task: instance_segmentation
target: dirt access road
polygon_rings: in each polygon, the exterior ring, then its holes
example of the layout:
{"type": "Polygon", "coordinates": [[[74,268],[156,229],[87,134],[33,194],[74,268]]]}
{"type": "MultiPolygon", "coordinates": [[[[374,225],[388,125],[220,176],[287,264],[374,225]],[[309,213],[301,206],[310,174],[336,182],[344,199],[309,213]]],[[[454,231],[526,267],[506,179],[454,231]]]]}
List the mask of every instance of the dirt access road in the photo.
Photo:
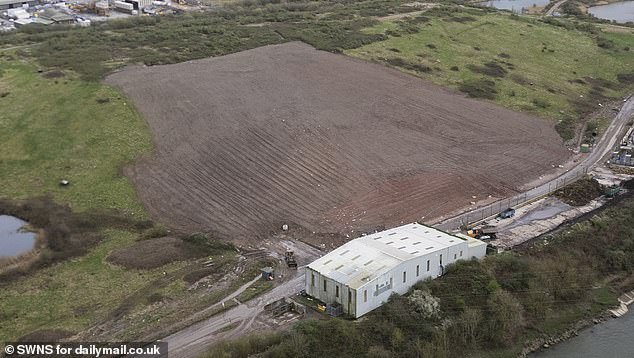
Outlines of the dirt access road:
{"type": "MultiPolygon", "coordinates": [[[[161,340],[169,343],[169,357],[193,357],[199,354],[211,345],[221,340],[234,338],[259,328],[257,320],[263,315],[265,305],[276,300],[294,295],[304,288],[304,274],[305,266],[325,253],[300,241],[279,239],[269,243],[264,243],[266,252],[272,252],[279,248],[281,253],[290,250],[294,252],[299,266],[298,270],[288,269],[284,267],[277,267],[276,273],[279,283],[270,291],[249,301],[240,304],[221,313],[188,327],[161,340]],[[278,277],[282,272],[284,277],[278,277]]],[[[257,277],[252,281],[247,283],[231,294],[224,298],[216,304],[206,309],[213,310],[224,302],[233,300],[246,290],[249,286],[261,277],[257,277]]]]}
{"type": "Polygon", "coordinates": [[[519,205],[546,195],[582,177],[605,158],[613,149],[622,137],[624,129],[629,121],[634,115],[634,95],[627,98],[617,115],[594,148],[592,152],[586,156],[573,167],[569,169],[564,173],[529,190],[510,197],[448,219],[433,225],[437,228],[448,231],[457,229],[462,226],[477,222],[488,218],[506,208],[519,205]]]}
{"type": "Polygon", "coordinates": [[[222,340],[234,338],[250,331],[251,326],[256,319],[263,311],[265,305],[281,298],[297,294],[305,286],[304,275],[304,267],[300,267],[292,278],[259,297],[235,307],[222,314],[217,315],[193,325],[166,338],[161,340],[168,343],[169,353],[169,358],[191,358],[200,354],[211,345],[222,340]],[[223,328],[229,327],[236,322],[239,323],[238,327],[223,332],[223,328]]]}
{"type": "Polygon", "coordinates": [[[107,82],[121,88],[130,96],[149,124],[156,147],[154,153],[126,168],[125,172],[136,185],[138,194],[152,215],[173,228],[189,232],[205,232],[242,243],[259,241],[284,223],[293,223],[315,232],[349,233],[372,230],[378,225],[393,226],[449,213],[490,195],[494,198],[507,197],[528,181],[552,170],[552,165],[564,162],[569,155],[552,124],[537,118],[505,109],[484,101],[476,101],[421,79],[381,65],[317,50],[305,44],[296,42],[264,47],[221,57],[155,67],[132,66],[109,76],[107,82]]]}
{"type": "Polygon", "coordinates": [[[558,10],[563,4],[567,2],[567,0],[561,0],[556,3],[546,12],[545,16],[553,16],[554,12],[558,10]]]}

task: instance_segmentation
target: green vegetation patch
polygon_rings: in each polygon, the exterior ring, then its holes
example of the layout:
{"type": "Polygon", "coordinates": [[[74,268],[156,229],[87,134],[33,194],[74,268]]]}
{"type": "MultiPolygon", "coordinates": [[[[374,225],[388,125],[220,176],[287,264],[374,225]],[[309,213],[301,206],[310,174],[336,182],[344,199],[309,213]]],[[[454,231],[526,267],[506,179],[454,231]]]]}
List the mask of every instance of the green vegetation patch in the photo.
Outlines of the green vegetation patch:
{"type": "Polygon", "coordinates": [[[584,26],[561,20],[548,24],[535,19],[510,15],[449,9],[439,9],[425,13],[426,22],[416,24],[410,20],[385,21],[367,29],[367,33],[387,35],[389,39],[346,51],[349,55],[382,63],[400,61],[403,70],[430,80],[438,84],[462,91],[473,97],[489,99],[513,110],[531,112],[543,117],[559,120],[558,130],[564,139],[571,139],[579,118],[598,108],[599,103],[622,96],[633,87],[634,57],[627,48],[634,48],[634,37],[627,33],[600,33],[590,25],[584,26]],[[470,21],[454,21],[463,16],[468,16],[470,21]],[[433,68],[433,71],[421,71],[420,68],[433,68]]]}
{"type": "Polygon", "coordinates": [[[246,290],[236,297],[238,301],[242,302],[246,302],[272,289],[274,285],[272,281],[258,280],[252,285],[246,289],[246,290]]]}
{"type": "Polygon", "coordinates": [[[143,121],[125,97],[115,90],[99,84],[81,82],[73,72],[50,70],[38,71],[38,67],[26,62],[17,62],[6,54],[0,61],[0,88],[9,93],[0,100],[0,180],[3,184],[0,190],[0,197],[10,199],[3,202],[2,209],[29,220],[34,227],[46,231],[46,247],[41,250],[33,272],[26,266],[24,277],[4,276],[0,290],[0,341],[11,341],[30,333],[62,330],[75,333],[106,317],[128,294],[162,273],[177,269],[180,263],[142,272],[131,271],[108,264],[105,259],[113,249],[131,245],[142,231],[151,226],[130,182],[120,174],[121,166],[151,149],[151,142],[143,121]],[[51,199],[33,200],[28,198],[49,195],[51,199]],[[66,186],[59,186],[62,178],[71,182],[66,186]],[[15,199],[25,199],[16,204],[15,199]]]}
{"type": "Polygon", "coordinates": [[[90,209],[114,209],[132,217],[141,218],[147,216],[128,179],[121,174],[121,166],[151,149],[150,137],[144,123],[130,102],[118,91],[100,84],[82,82],[71,74],[61,78],[48,79],[41,75],[34,65],[0,60],[0,69],[4,73],[0,80],[0,87],[11,93],[0,99],[0,166],[0,197],[22,199],[49,194],[57,201],[69,204],[74,211],[90,209]],[[60,180],[67,180],[71,183],[67,186],[60,186],[60,180]]]}
{"type": "Polygon", "coordinates": [[[105,264],[105,258],[111,250],[128,245],[135,240],[136,234],[118,230],[109,230],[104,233],[105,238],[98,246],[85,256],[38,271],[14,283],[1,286],[0,295],[0,341],[11,341],[39,329],[62,329],[67,331],[78,332],[105,318],[133,291],[162,275],[163,271],[170,272],[178,268],[181,264],[176,264],[149,271],[134,271],[105,264]]]}

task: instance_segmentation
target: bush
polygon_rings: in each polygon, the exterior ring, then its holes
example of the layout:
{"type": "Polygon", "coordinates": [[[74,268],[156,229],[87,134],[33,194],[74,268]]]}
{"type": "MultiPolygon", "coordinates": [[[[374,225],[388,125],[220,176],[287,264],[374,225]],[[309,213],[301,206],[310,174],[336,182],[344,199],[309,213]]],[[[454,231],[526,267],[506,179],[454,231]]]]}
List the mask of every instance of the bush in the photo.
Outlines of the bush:
{"type": "Polygon", "coordinates": [[[634,84],[634,73],[623,73],[617,75],[617,80],[622,83],[625,84],[634,84]]]}
{"type": "Polygon", "coordinates": [[[550,106],[549,102],[544,99],[540,98],[534,98],[532,101],[532,102],[536,107],[544,109],[550,106]]]}
{"type": "Polygon", "coordinates": [[[500,78],[505,76],[509,72],[498,63],[492,61],[486,63],[482,66],[475,65],[471,64],[467,65],[467,68],[476,73],[484,74],[492,77],[496,77],[500,78]]]}
{"type": "Polygon", "coordinates": [[[417,72],[427,73],[432,71],[432,68],[428,66],[414,63],[405,60],[401,58],[390,58],[385,61],[390,65],[417,72]]]}
{"type": "Polygon", "coordinates": [[[598,37],[596,38],[597,46],[604,49],[613,49],[616,47],[615,46],[614,42],[608,39],[602,37],[598,37]]]}
{"type": "Polygon", "coordinates": [[[521,305],[513,295],[503,290],[499,290],[493,294],[487,303],[488,319],[488,327],[486,334],[490,341],[499,346],[505,346],[513,342],[517,336],[521,335],[524,324],[523,309],[521,305]]]}
{"type": "Polygon", "coordinates": [[[495,82],[487,79],[481,78],[482,79],[468,80],[462,83],[459,88],[460,91],[467,94],[469,97],[476,98],[481,98],[493,100],[496,96],[497,92],[495,82]]]}

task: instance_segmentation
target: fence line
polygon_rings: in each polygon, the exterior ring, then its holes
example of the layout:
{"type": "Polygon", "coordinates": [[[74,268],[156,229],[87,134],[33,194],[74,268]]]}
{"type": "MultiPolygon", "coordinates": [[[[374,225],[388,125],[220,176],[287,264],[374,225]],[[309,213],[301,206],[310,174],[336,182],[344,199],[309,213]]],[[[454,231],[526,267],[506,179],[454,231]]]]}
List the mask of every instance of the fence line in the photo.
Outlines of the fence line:
{"type": "Polygon", "coordinates": [[[543,184],[525,192],[509,198],[503,199],[477,209],[446,220],[435,225],[436,228],[443,230],[454,230],[485,219],[496,215],[506,209],[526,203],[545,196],[554,192],[576,181],[588,173],[589,166],[581,166],[579,169],[578,167],[571,178],[569,172],[553,180],[549,181],[547,184],[543,184]]]}

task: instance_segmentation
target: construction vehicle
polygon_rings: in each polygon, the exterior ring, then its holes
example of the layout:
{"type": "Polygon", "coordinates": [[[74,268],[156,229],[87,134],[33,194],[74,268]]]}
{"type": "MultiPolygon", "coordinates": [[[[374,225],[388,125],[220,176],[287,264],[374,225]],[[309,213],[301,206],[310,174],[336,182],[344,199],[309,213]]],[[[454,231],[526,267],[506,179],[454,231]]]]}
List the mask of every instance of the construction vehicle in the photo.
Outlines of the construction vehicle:
{"type": "Polygon", "coordinates": [[[467,235],[471,237],[475,238],[479,240],[493,240],[497,239],[496,234],[497,233],[491,232],[485,232],[481,229],[471,229],[467,231],[467,235]]]}
{"type": "Polygon", "coordinates": [[[286,263],[289,268],[294,268],[296,269],[298,265],[295,259],[293,251],[286,251],[285,255],[285,259],[286,263]]]}
{"type": "Polygon", "coordinates": [[[498,218],[503,219],[505,219],[513,217],[515,214],[515,209],[509,208],[505,210],[498,214],[498,218]]]}

